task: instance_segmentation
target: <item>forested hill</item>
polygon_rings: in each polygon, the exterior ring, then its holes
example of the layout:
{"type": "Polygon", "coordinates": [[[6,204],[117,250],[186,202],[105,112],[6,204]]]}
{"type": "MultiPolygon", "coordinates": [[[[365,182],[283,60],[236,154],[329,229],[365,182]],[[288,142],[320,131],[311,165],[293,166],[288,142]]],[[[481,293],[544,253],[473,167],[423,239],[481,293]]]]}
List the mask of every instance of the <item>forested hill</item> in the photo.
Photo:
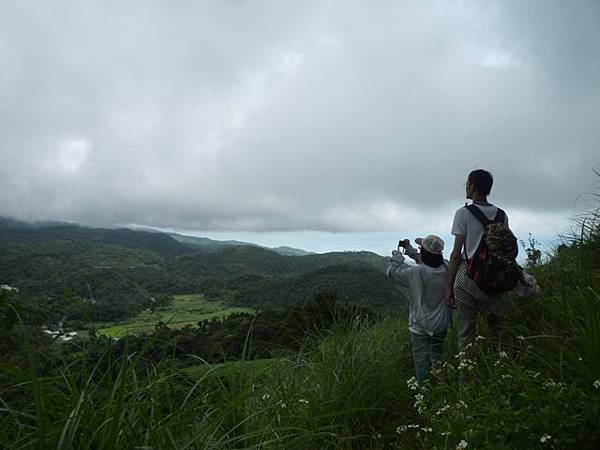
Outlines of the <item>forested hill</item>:
{"type": "Polygon", "coordinates": [[[261,245],[240,241],[231,240],[221,241],[215,240],[204,237],[189,236],[176,233],[166,233],[179,242],[195,246],[199,250],[207,252],[216,252],[228,247],[237,246],[251,246],[265,248],[284,256],[303,256],[313,253],[299,249],[285,246],[281,246],[272,248],[260,246],[261,245]]]}
{"type": "MultiPolygon", "coordinates": [[[[128,229],[113,229],[91,228],[65,224],[46,226],[38,228],[9,226],[6,222],[0,222],[0,245],[8,245],[7,250],[14,250],[14,246],[27,246],[33,249],[37,246],[46,247],[51,251],[68,246],[78,246],[78,249],[112,245],[121,247],[128,250],[138,250],[149,251],[161,256],[172,256],[189,252],[189,246],[178,242],[166,234],[143,231],[135,231],[128,229]]],[[[72,254],[77,249],[73,248],[72,254]]]]}
{"type": "Polygon", "coordinates": [[[281,277],[298,275],[310,272],[320,268],[341,264],[354,265],[368,265],[383,272],[387,264],[387,259],[370,252],[334,252],[322,254],[307,255],[300,257],[280,255],[264,248],[247,246],[238,246],[234,247],[228,247],[218,252],[208,254],[200,252],[190,253],[170,259],[170,270],[188,276],[210,276],[217,275],[224,276],[247,275],[255,275],[281,277]]]}
{"type": "Polygon", "coordinates": [[[97,229],[62,223],[35,225],[0,219],[0,284],[19,288],[22,304],[28,305],[32,316],[40,322],[62,317],[79,320],[118,320],[145,309],[153,302],[165,302],[172,294],[201,293],[212,299],[250,305],[270,303],[281,305],[309,300],[316,291],[324,287],[338,291],[344,301],[381,305],[398,300],[399,293],[385,278],[383,271],[387,262],[385,258],[369,252],[344,252],[295,256],[285,256],[257,246],[233,245],[218,251],[204,251],[198,246],[179,241],[164,233],[123,229],[97,229]]]}

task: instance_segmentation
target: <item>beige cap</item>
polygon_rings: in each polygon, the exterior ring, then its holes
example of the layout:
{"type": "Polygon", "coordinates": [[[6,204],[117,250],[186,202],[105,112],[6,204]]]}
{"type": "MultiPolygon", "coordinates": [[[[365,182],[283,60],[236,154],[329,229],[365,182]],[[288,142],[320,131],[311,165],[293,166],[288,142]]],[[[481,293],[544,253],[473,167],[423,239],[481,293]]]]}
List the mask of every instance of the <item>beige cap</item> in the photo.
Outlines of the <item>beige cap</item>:
{"type": "Polygon", "coordinates": [[[443,253],[444,245],[444,241],[439,237],[435,235],[429,235],[423,238],[419,238],[415,239],[416,243],[428,252],[432,254],[437,254],[441,255],[443,253]]]}

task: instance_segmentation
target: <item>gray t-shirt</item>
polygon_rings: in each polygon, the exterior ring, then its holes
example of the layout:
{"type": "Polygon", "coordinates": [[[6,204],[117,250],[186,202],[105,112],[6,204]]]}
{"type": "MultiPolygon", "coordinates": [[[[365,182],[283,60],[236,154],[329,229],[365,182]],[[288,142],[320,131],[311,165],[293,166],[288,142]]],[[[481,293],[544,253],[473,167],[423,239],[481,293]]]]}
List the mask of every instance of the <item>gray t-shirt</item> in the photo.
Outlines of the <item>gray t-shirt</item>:
{"type": "MultiPolygon", "coordinates": [[[[484,232],[484,227],[474,215],[465,207],[461,207],[457,211],[454,218],[451,234],[456,236],[459,235],[465,236],[465,242],[466,256],[463,249],[463,258],[469,259],[474,255],[484,232]]],[[[489,220],[493,220],[497,214],[498,208],[493,205],[476,205],[489,220]]],[[[505,224],[508,228],[508,218],[505,214],[505,224]]]]}

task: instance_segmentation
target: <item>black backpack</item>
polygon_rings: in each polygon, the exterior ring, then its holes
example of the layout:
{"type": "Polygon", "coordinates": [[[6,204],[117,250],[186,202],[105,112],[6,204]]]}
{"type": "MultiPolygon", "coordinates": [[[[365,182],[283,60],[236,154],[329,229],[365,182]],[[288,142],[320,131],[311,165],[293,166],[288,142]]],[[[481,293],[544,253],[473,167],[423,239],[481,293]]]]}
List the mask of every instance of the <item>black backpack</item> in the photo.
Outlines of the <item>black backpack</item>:
{"type": "Polygon", "coordinates": [[[470,276],[484,292],[494,294],[506,292],[514,288],[522,276],[522,268],[515,262],[518,254],[518,241],[512,232],[504,223],[506,215],[504,211],[499,209],[493,221],[489,220],[475,204],[465,206],[478,220],[484,227],[484,233],[475,253],[467,262],[467,269],[470,276]]]}

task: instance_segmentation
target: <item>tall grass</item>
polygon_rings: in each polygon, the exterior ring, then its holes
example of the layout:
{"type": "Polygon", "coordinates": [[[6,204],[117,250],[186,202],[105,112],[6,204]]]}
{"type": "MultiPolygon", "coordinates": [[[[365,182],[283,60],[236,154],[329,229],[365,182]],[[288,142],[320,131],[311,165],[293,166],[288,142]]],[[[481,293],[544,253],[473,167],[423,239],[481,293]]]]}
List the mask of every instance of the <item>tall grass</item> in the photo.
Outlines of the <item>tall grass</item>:
{"type": "Polygon", "coordinates": [[[28,399],[17,408],[8,403],[3,403],[0,440],[6,448],[110,449],[115,448],[356,448],[359,442],[362,449],[382,431],[381,425],[394,417],[393,424],[408,420],[415,413],[410,409],[411,398],[404,382],[412,366],[404,328],[394,318],[371,327],[359,320],[349,324],[338,324],[331,334],[307,353],[258,367],[250,362],[237,364],[235,370],[223,371],[207,364],[197,379],[167,364],[153,365],[146,362],[141,354],[112,359],[109,351],[95,362],[82,357],[62,368],[58,377],[36,380],[34,372],[22,373],[23,381],[2,393],[2,397],[15,397],[13,390],[28,399]]]}

